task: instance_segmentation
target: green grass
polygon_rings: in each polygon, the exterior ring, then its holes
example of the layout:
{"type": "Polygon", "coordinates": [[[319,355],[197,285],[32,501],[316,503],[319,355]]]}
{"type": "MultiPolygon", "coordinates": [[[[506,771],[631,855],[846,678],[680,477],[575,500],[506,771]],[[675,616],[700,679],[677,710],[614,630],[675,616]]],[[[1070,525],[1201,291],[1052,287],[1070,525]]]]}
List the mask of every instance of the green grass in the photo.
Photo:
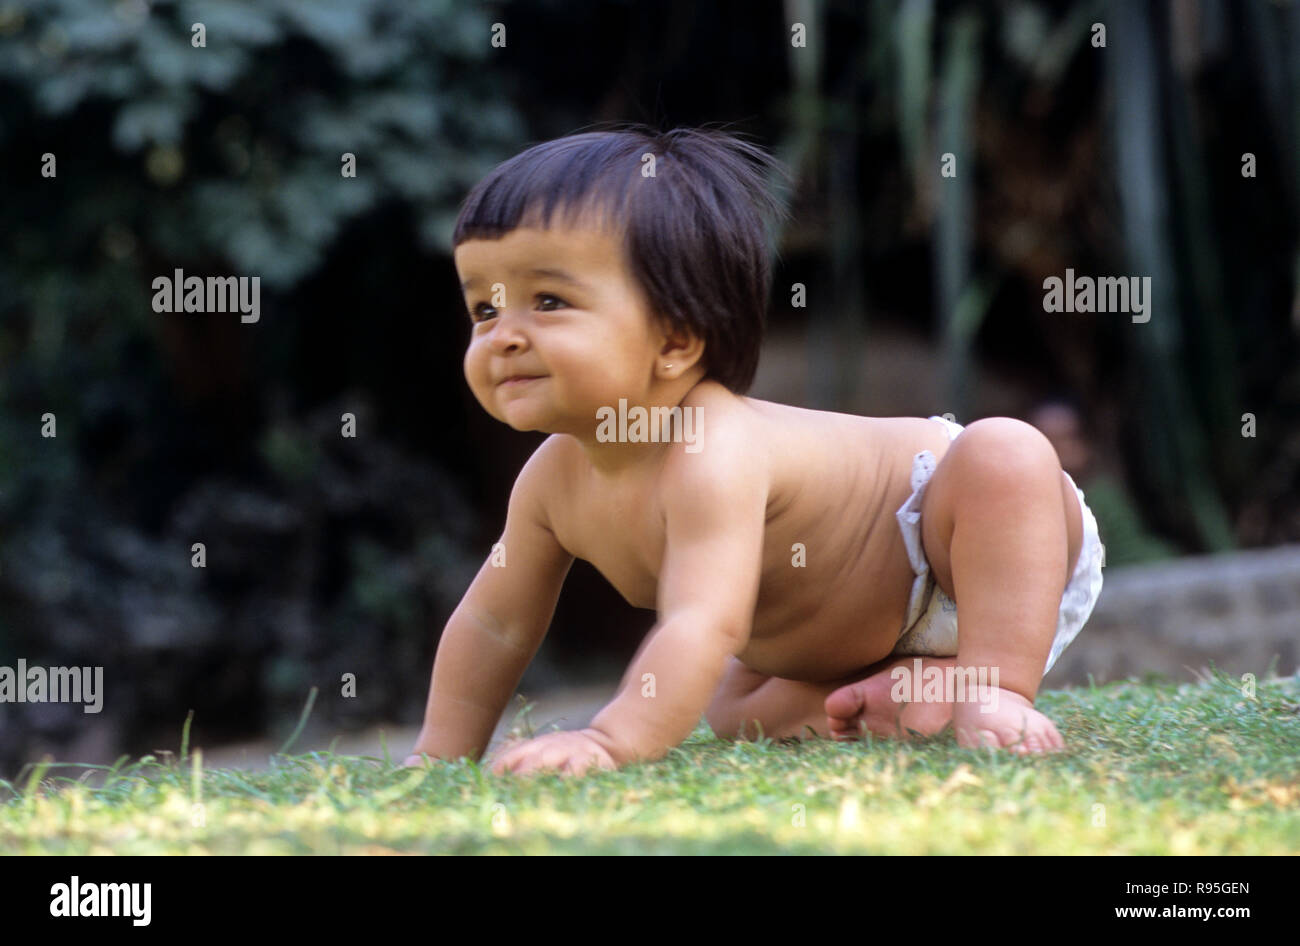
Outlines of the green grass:
{"type": "Polygon", "coordinates": [[[1217,671],[1203,683],[1132,682],[1041,694],[1037,705],[1056,722],[1070,749],[1062,755],[1030,758],[957,747],[950,733],[906,745],[895,741],[729,743],[716,740],[704,725],[665,759],[581,778],[492,776],[477,764],[440,762],[426,770],[399,769],[384,759],[316,753],[277,757],[270,772],[203,769],[199,751],[100,768],[96,786],[52,775],[58,767],[36,766],[15,784],[0,781],[0,854],[71,854],[702,853],[1283,854],[1300,852],[1300,679],[1261,681],[1254,700],[1243,698],[1239,684],[1217,671]]]}

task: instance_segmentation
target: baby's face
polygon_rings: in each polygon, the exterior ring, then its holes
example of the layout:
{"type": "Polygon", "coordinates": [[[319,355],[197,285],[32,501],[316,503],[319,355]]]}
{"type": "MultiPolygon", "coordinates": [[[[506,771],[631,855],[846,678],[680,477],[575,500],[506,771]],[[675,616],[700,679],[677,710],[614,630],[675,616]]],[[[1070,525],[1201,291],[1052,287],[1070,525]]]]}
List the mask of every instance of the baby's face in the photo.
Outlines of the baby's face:
{"type": "Polygon", "coordinates": [[[620,396],[635,404],[642,401],[652,382],[652,371],[665,337],[650,316],[644,295],[625,269],[619,237],[596,229],[516,229],[498,240],[469,240],[455,248],[454,257],[473,327],[464,362],[466,378],[477,399],[491,415],[517,429],[570,433],[584,440],[594,436],[598,407],[617,407],[620,396]]]}

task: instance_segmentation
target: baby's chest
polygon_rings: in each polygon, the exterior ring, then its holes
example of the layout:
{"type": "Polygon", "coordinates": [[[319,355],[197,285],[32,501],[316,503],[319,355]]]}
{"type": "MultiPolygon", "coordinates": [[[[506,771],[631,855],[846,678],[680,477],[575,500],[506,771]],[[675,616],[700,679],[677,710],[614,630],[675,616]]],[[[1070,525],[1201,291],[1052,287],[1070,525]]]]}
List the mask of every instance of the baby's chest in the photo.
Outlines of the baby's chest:
{"type": "Polygon", "coordinates": [[[609,504],[594,500],[585,509],[586,515],[557,527],[556,534],[562,546],[573,555],[590,563],[634,607],[654,609],[657,603],[658,580],[664,551],[664,533],[662,517],[656,510],[625,504],[609,504]]]}

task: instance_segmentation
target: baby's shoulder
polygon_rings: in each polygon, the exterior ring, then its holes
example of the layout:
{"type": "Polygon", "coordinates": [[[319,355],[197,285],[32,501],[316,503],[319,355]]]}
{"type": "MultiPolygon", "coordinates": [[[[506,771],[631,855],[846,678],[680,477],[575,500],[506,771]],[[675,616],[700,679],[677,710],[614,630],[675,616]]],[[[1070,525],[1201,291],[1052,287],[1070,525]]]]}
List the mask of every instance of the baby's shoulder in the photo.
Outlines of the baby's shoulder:
{"type": "Polygon", "coordinates": [[[581,461],[580,450],[572,438],[553,433],[537,447],[518,473],[511,494],[511,505],[525,503],[543,507],[568,483],[572,482],[576,464],[581,461]]]}
{"type": "Polygon", "coordinates": [[[746,485],[764,491],[771,476],[770,438],[765,430],[766,421],[748,402],[717,384],[715,391],[701,384],[682,401],[683,425],[689,436],[670,444],[659,477],[659,491],[665,497],[691,495],[706,502],[737,490],[747,492],[746,485]]]}

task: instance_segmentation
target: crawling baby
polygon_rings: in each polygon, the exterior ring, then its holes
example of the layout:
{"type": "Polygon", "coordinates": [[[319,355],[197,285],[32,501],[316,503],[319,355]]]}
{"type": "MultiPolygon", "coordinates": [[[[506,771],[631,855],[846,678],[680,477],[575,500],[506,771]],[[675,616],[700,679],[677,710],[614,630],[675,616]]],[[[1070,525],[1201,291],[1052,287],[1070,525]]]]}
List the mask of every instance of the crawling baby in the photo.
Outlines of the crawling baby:
{"type": "Polygon", "coordinates": [[[959,744],[1037,753],[1063,749],[1063,738],[1033,703],[1041,679],[1086,621],[1100,590],[1103,551],[1093,517],[1044,435],[1017,419],[987,418],[962,427],[945,418],[872,418],[810,410],[744,397],[755,373],[770,284],[771,238],[784,207],[768,184],[781,178],[779,163],[749,141],[715,130],[630,128],[579,134],[535,146],[498,166],[467,197],[456,225],[454,257],[472,327],[464,364],[468,384],[485,411],[516,430],[550,433],[522,469],[511,493],[504,533],[449,620],[437,649],[424,723],[408,762],[481,756],[508,701],[548,629],[564,578],[575,556],[591,562],[633,606],[656,609],[657,619],[612,700],[584,730],[552,733],[506,746],[490,763],[497,773],[554,769],[570,774],[661,757],[690,734],[703,716],[721,738],[926,736],[952,726],[959,744]]]}

